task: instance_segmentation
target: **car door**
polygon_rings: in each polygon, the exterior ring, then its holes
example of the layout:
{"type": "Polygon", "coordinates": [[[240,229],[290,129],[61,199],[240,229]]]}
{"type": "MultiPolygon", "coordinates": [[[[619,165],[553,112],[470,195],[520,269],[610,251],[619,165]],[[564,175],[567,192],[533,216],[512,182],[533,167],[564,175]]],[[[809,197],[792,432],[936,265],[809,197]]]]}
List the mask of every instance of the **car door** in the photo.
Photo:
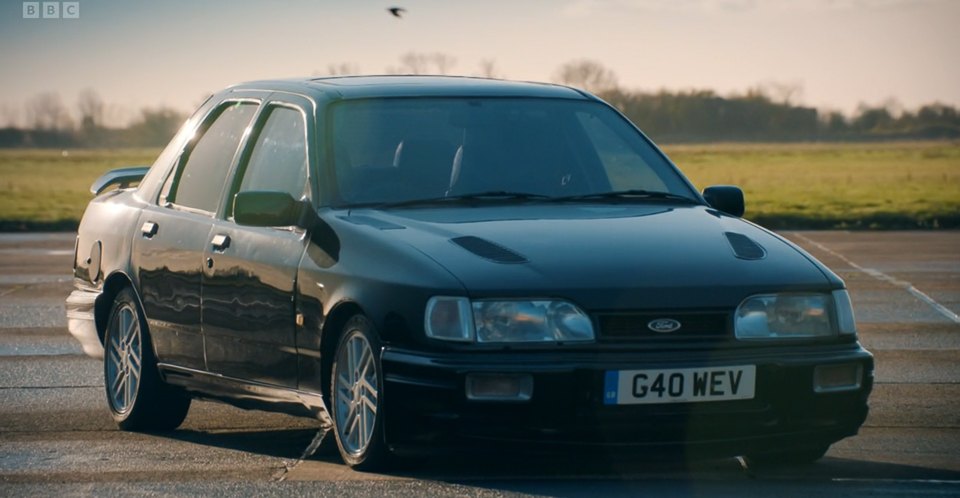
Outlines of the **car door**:
{"type": "Polygon", "coordinates": [[[140,294],[156,354],[160,362],[201,370],[206,369],[201,321],[203,255],[223,193],[225,183],[236,157],[241,141],[259,106],[257,100],[229,100],[215,107],[198,129],[197,137],[188,143],[166,181],[156,204],[151,204],[141,213],[139,232],[133,236],[133,264],[140,286],[140,294]]]}
{"type": "MultiPolygon", "coordinates": [[[[304,230],[296,227],[254,227],[237,225],[232,218],[232,202],[228,202],[223,219],[216,221],[205,251],[206,264],[204,276],[202,312],[208,366],[211,372],[258,383],[296,388],[297,384],[297,361],[295,314],[295,294],[297,270],[308,241],[304,230]]],[[[288,193],[296,199],[311,198],[308,177],[309,165],[308,138],[312,132],[311,105],[309,101],[291,96],[275,96],[259,116],[249,143],[239,163],[228,199],[241,191],[278,191],[288,193]]]]}

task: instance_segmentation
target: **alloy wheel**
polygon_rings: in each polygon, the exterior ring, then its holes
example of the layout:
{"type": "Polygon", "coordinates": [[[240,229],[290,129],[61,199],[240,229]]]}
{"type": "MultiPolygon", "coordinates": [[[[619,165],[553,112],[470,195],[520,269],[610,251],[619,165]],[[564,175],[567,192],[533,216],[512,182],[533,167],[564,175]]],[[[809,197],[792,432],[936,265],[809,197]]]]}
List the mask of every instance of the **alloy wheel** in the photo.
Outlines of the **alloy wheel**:
{"type": "Polygon", "coordinates": [[[371,442],[376,426],[376,419],[379,403],[378,366],[368,340],[362,333],[354,332],[338,351],[335,376],[336,429],[345,452],[356,455],[362,453],[371,442]]]}
{"type": "Polygon", "coordinates": [[[135,402],[141,378],[143,353],[139,320],[136,311],[130,303],[125,303],[116,309],[107,333],[108,339],[106,369],[107,396],[113,410],[119,414],[127,413],[135,402]]]}

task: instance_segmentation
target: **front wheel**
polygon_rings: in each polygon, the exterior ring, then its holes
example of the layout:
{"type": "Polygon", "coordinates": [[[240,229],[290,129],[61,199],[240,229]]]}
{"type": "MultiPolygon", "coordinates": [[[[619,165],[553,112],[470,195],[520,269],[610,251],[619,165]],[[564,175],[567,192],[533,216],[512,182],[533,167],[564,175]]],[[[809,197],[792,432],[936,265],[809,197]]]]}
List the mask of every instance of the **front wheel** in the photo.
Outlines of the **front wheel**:
{"type": "Polygon", "coordinates": [[[339,342],[332,368],[331,381],[332,411],[335,435],[340,453],[345,463],[358,470],[372,470],[384,464],[389,454],[383,436],[383,377],[379,354],[381,345],[371,323],[364,316],[356,316],[349,320],[345,326],[339,342]]]}
{"type": "Polygon", "coordinates": [[[108,407],[115,421],[121,429],[132,431],[158,431],[175,429],[184,420],[190,405],[190,399],[161,381],[150,339],[146,321],[132,288],[125,288],[118,293],[111,309],[105,335],[104,376],[108,407]]]}

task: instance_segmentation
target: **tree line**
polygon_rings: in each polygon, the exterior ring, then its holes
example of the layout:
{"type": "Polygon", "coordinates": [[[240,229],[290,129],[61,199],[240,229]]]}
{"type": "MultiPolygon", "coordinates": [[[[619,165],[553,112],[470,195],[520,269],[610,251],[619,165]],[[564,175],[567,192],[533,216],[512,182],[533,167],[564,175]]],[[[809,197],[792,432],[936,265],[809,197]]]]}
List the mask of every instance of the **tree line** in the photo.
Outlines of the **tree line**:
{"type": "MultiPolygon", "coordinates": [[[[592,60],[575,60],[562,65],[553,75],[552,81],[591,91],[616,107],[657,142],[766,141],[851,141],[901,139],[960,139],[960,112],[953,106],[935,103],[912,110],[902,110],[893,102],[872,106],[862,104],[853,116],[804,106],[792,102],[800,89],[792,85],[772,85],[750,89],[742,94],[723,96],[711,90],[696,90],[647,92],[622,88],[613,71],[592,60]]],[[[164,145],[187,117],[183,112],[169,108],[145,108],[126,127],[109,126],[104,117],[106,105],[94,90],[84,90],[78,98],[75,115],[71,113],[57,94],[49,92],[38,94],[25,104],[26,122],[21,126],[14,126],[13,112],[5,108],[7,126],[0,129],[0,147],[156,147],[164,145]]],[[[400,57],[400,65],[387,68],[386,72],[394,74],[455,74],[456,58],[442,53],[407,53],[400,57]]],[[[476,71],[461,73],[487,77],[504,77],[492,59],[483,59],[476,71]]],[[[351,62],[328,65],[323,74],[333,75],[361,74],[360,68],[351,62]]]]}
{"type": "Polygon", "coordinates": [[[105,118],[106,104],[94,90],[86,89],[79,94],[76,107],[79,120],[75,121],[58,94],[51,92],[43,92],[30,99],[24,106],[26,121],[23,126],[14,126],[16,112],[5,109],[6,127],[0,129],[0,147],[28,147],[51,148],[86,147],[158,147],[166,144],[187,117],[183,112],[167,107],[141,109],[138,116],[125,126],[109,126],[105,118]]]}
{"type": "Polygon", "coordinates": [[[722,97],[710,90],[673,92],[663,91],[651,93],[617,90],[600,93],[601,97],[619,109],[650,136],[660,142],[749,141],[857,141],[900,139],[960,139],[960,114],[955,107],[941,104],[926,105],[915,111],[902,111],[897,113],[885,106],[861,106],[855,116],[848,117],[839,112],[825,112],[817,109],[780,102],[761,90],[752,90],[741,96],[722,97]]]}
{"type": "Polygon", "coordinates": [[[960,139],[960,112],[953,106],[936,103],[925,105],[914,111],[900,109],[895,101],[875,106],[862,104],[852,117],[837,111],[825,111],[792,103],[800,87],[787,84],[775,84],[750,89],[741,95],[722,96],[711,90],[668,91],[648,92],[627,90],[618,85],[616,74],[594,61],[582,60],[567,63],[556,72],[555,81],[591,91],[616,107],[657,142],[769,141],[861,141],[895,139],[960,139]]]}

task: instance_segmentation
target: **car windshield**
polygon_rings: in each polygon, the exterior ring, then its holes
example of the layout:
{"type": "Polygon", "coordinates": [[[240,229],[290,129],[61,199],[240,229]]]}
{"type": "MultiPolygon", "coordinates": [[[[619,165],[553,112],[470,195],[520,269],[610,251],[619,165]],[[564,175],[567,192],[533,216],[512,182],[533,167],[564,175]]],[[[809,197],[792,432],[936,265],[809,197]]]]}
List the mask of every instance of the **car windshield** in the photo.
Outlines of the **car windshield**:
{"type": "Polygon", "coordinates": [[[697,197],[680,174],[626,120],[605,105],[593,101],[535,98],[385,98],[340,102],[333,107],[333,161],[336,177],[338,204],[345,206],[370,205],[412,205],[421,200],[455,199],[534,202],[590,200],[595,202],[616,198],[633,201],[689,199],[696,202],[697,197]],[[669,195],[634,195],[638,192],[669,195]]]}

